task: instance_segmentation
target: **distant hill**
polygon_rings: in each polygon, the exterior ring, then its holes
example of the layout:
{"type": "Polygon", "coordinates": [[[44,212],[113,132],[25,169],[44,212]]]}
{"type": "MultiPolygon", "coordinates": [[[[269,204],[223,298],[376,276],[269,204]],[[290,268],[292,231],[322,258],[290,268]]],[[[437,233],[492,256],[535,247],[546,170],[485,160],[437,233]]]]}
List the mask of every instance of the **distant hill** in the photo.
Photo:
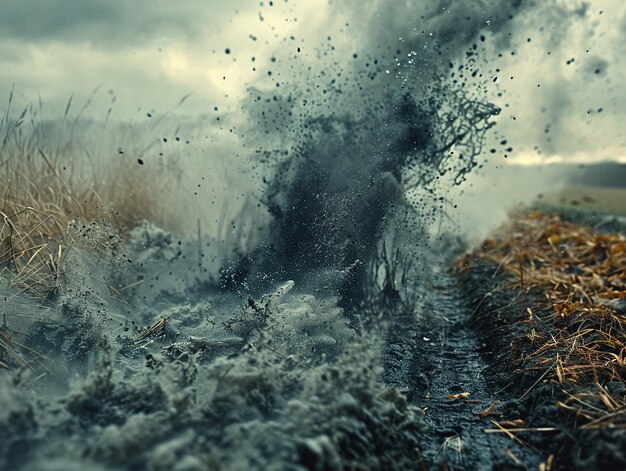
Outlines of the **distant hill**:
{"type": "Polygon", "coordinates": [[[568,172],[569,174],[568,183],[574,185],[579,185],[603,187],[614,188],[626,188],[626,164],[606,162],[596,164],[566,165],[572,169],[568,172]]]}

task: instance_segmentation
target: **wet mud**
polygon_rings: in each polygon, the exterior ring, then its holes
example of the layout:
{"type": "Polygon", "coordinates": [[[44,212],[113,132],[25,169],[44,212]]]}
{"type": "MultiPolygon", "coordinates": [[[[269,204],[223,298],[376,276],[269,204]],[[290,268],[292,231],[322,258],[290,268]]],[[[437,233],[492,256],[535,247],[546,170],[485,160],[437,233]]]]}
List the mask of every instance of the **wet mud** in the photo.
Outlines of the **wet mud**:
{"type": "Polygon", "coordinates": [[[387,345],[386,373],[388,380],[404,390],[413,404],[417,405],[425,411],[425,420],[429,428],[421,447],[421,464],[424,469],[475,469],[479,470],[528,468],[536,469],[542,459],[542,453],[519,444],[500,434],[487,434],[484,430],[494,428],[489,419],[499,419],[503,412],[502,405],[508,396],[496,390],[493,381],[488,380],[489,363],[483,354],[486,345],[482,339],[477,337],[472,321],[472,311],[456,278],[450,271],[450,255],[430,258],[425,274],[427,279],[421,293],[421,301],[412,312],[406,312],[391,328],[387,345]],[[490,408],[491,414],[481,417],[490,408]],[[515,457],[524,465],[516,464],[515,457]]]}

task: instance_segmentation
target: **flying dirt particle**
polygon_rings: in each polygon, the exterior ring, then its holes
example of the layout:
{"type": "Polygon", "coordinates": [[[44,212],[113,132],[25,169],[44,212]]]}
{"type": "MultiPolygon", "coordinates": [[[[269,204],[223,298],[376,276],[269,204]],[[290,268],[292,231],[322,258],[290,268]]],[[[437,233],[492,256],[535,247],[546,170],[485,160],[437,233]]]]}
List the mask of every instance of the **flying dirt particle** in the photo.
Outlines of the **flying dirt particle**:
{"type": "Polygon", "coordinates": [[[137,159],[138,164],[140,165],[144,165],[144,161],[143,160],[139,158],[140,159],[137,159]]]}
{"type": "Polygon", "coordinates": [[[230,48],[226,48],[225,50],[225,54],[229,55],[231,53],[231,49],[230,48]]]}

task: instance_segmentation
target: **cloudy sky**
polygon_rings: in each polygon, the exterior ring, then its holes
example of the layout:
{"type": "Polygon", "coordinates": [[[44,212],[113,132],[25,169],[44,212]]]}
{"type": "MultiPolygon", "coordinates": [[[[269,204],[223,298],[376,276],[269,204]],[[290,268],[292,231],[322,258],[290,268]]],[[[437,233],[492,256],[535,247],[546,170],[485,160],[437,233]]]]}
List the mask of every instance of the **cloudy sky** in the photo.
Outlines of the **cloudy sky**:
{"type": "Polygon", "coordinates": [[[308,28],[324,14],[325,8],[318,1],[298,2],[259,2],[247,0],[185,0],[178,2],[160,2],[149,0],[4,0],[0,20],[0,90],[7,96],[13,84],[17,96],[22,102],[36,101],[39,95],[52,106],[61,106],[73,94],[78,98],[86,99],[95,87],[101,87],[98,95],[117,96],[115,110],[123,117],[130,117],[139,109],[168,110],[174,108],[183,95],[194,94],[187,101],[185,112],[206,112],[228,95],[233,101],[256,75],[253,69],[262,70],[291,30],[308,28]]]}
{"type": "MultiPolygon", "coordinates": [[[[71,95],[83,101],[99,86],[91,114],[103,117],[113,102],[113,118],[136,119],[148,112],[173,111],[182,97],[192,94],[177,111],[189,115],[208,113],[215,105],[223,109],[236,109],[248,85],[256,85],[280,50],[297,44],[314,61],[316,43],[348,22],[364,26],[360,39],[370,36],[382,11],[386,14],[381,29],[389,27],[389,18],[394,18],[394,28],[407,20],[408,0],[371,1],[372,8],[360,7],[364,2],[313,0],[184,0],[173,2],[146,0],[3,0],[0,18],[0,92],[7,98],[13,86],[18,106],[42,99],[50,110],[61,110],[71,95]]],[[[486,40],[489,97],[504,109],[494,140],[508,139],[515,148],[512,159],[528,161],[544,159],[621,159],[626,157],[626,139],[622,135],[622,124],[626,119],[626,66],[623,52],[626,41],[626,3],[621,0],[595,0],[586,5],[576,0],[549,2],[541,0],[513,21],[491,41],[486,40]]],[[[443,0],[434,2],[441,11],[451,8],[479,9],[486,5],[508,4],[512,1],[480,0],[457,1],[443,0]]]]}
{"type": "Polygon", "coordinates": [[[623,52],[626,46],[626,3],[619,0],[595,0],[591,2],[561,2],[568,8],[548,8],[549,2],[540,2],[545,6],[516,19],[511,29],[515,41],[501,48],[493,48],[497,54],[492,64],[501,70],[493,72],[492,97],[503,109],[499,127],[503,134],[517,149],[516,156],[530,162],[546,161],[619,159],[626,162],[626,136],[623,130],[626,116],[626,62],[623,52]],[[497,92],[504,92],[502,97],[497,96],[497,92]]]}

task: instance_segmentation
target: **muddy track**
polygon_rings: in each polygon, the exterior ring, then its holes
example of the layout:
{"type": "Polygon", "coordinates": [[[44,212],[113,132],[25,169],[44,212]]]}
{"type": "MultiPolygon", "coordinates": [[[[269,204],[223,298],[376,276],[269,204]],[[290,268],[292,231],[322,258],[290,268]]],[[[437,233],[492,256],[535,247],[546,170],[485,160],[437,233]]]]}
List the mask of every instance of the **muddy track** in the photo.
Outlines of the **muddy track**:
{"type": "MultiPolygon", "coordinates": [[[[470,469],[483,470],[516,468],[514,459],[506,453],[507,449],[529,469],[537,469],[542,457],[530,448],[522,447],[502,434],[487,434],[483,430],[494,427],[489,420],[497,417],[479,417],[495,401],[503,402],[509,399],[489,390],[483,372],[488,366],[480,352],[482,346],[475,332],[469,324],[471,311],[462,298],[453,276],[449,272],[447,261],[441,260],[432,264],[428,274],[428,281],[414,310],[399,317],[390,330],[385,361],[386,379],[389,383],[404,389],[412,403],[422,408],[430,428],[425,438],[421,452],[424,466],[429,469],[470,469]],[[449,399],[448,394],[456,395],[469,392],[467,399],[449,399]]],[[[497,404],[491,411],[498,410],[497,404]]]]}

